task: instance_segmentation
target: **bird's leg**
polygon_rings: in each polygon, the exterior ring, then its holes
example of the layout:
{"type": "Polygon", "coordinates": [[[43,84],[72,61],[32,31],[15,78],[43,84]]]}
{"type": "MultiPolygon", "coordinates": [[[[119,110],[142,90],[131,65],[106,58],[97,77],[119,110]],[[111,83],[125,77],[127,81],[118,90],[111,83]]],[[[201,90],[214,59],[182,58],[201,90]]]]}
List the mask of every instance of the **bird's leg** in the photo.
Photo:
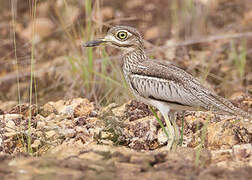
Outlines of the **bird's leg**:
{"type": "Polygon", "coordinates": [[[179,128],[176,123],[176,113],[174,111],[170,111],[169,116],[169,118],[172,123],[174,130],[174,139],[175,137],[174,141],[175,141],[173,145],[175,146],[173,147],[176,147],[179,141],[179,136],[180,132],[179,134],[179,128]]]}
{"type": "Polygon", "coordinates": [[[169,150],[171,149],[174,142],[175,135],[174,134],[174,130],[173,126],[172,126],[170,121],[168,117],[168,114],[163,114],[164,118],[168,131],[168,136],[169,134],[167,146],[169,150]]]}

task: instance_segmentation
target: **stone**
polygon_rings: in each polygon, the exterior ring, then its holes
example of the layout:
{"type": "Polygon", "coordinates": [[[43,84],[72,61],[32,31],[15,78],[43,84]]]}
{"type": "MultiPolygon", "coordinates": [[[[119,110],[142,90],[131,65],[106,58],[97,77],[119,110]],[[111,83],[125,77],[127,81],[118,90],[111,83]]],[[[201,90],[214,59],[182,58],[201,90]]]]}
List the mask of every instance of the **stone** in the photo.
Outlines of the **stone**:
{"type": "Polygon", "coordinates": [[[66,137],[70,138],[74,137],[76,132],[74,131],[76,130],[72,129],[68,128],[69,129],[64,129],[59,132],[64,135],[66,137]]]}
{"type": "Polygon", "coordinates": [[[18,134],[18,130],[16,130],[17,128],[14,122],[15,121],[10,120],[8,122],[7,120],[6,127],[7,128],[5,128],[7,132],[5,134],[6,137],[10,137],[14,136],[18,134]]]}
{"type": "Polygon", "coordinates": [[[103,139],[108,139],[114,136],[113,135],[111,132],[102,131],[100,134],[100,138],[103,139]]]}
{"type": "Polygon", "coordinates": [[[40,144],[41,146],[41,141],[37,139],[35,140],[34,141],[31,146],[33,148],[39,148],[40,144]]]}
{"type": "Polygon", "coordinates": [[[126,127],[122,129],[122,131],[123,137],[127,137],[125,139],[131,148],[136,149],[154,149],[158,147],[157,143],[156,145],[157,137],[157,129],[158,123],[155,117],[153,116],[148,116],[143,118],[128,122],[124,122],[126,127]]]}
{"type": "Polygon", "coordinates": [[[54,130],[50,130],[52,131],[49,131],[45,133],[47,138],[51,138],[56,135],[56,132],[54,130]]]}
{"type": "Polygon", "coordinates": [[[47,124],[43,121],[38,121],[37,124],[37,129],[44,129],[46,125],[47,124]]]}
{"type": "Polygon", "coordinates": [[[52,103],[53,102],[49,102],[45,104],[40,110],[40,114],[45,117],[47,117],[52,114],[54,114],[54,115],[58,113],[56,109],[52,103]]]}
{"type": "Polygon", "coordinates": [[[87,129],[80,126],[77,126],[76,128],[75,126],[75,131],[79,133],[87,131],[85,130],[87,129]]]}
{"type": "Polygon", "coordinates": [[[208,146],[212,146],[218,148],[224,145],[227,145],[231,147],[238,143],[240,143],[239,142],[233,130],[234,126],[235,125],[227,121],[222,121],[220,122],[214,123],[210,123],[207,128],[207,134],[208,146]]]}
{"type": "Polygon", "coordinates": [[[27,39],[32,40],[33,37],[35,41],[35,42],[39,42],[42,39],[50,35],[53,31],[55,26],[53,22],[49,19],[47,18],[36,18],[35,22],[33,21],[32,21],[28,24],[27,28],[20,32],[22,37],[27,39]],[[35,34],[33,34],[33,29],[35,32],[35,34]]]}
{"type": "Polygon", "coordinates": [[[158,141],[159,144],[162,145],[166,144],[168,140],[168,138],[164,132],[162,128],[161,127],[158,131],[157,137],[158,141]]]}
{"type": "Polygon", "coordinates": [[[57,114],[65,115],[70,117],[74,117],[89,116],[89,114],[94,110],[94,106],[92,102],[91,104],[87,99],[81,98],[74,98],[76,99],[71,99],[66,101],[62,100],[61,100],[54,102],[50,102],[46,104],[42,107],[43,114],[44,114],[48,115],[52,113],[57,114]]]}
{"type": "Polygon", "coordinates": [[[77,101],[76,102],[74,101],[76,104],[76,108],[74,108],[74,116],[78,117],[85,116],[89,116],[92,111],[94,110],[94,106],[93,103],[89,102],[89,100],[87,99],[83,99],[79,98],[75,100],[77,101]]]}
{"type": "Polygon", "coordinates": [[[233,146],[232,151],[233,155],[235,158],[235,159],[239,160],[250,157],[251,155],[252,157],[252,145],[250,144],[240,144],[242,145],[237,145],[233,146]]]}
{"type": "Polygon", "coordinates": [[[126,104],[123,105],[112,109],[113,114],[118,117],[123,117],[125,114],[125,106],[126,104]]]}
{"type": "Polygon", "coordinates": [[[10,120],[14,120],[20,118],[22,118],[22,115],[20,114],[3,114],[5,115],[0,115],[0,121],[5,121],[6,122],[10,120]]]}

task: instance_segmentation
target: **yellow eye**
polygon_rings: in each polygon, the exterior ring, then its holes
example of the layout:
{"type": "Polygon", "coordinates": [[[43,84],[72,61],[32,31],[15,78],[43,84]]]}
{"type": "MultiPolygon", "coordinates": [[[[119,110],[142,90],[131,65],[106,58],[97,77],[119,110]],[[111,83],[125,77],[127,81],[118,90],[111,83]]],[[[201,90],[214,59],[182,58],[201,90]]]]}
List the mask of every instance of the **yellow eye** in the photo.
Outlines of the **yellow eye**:
{"type": "Polygon", "coordinates": [[[123,31],[120,31],[117,33],[117,37],[122,40],[126,39],[128,35],[127,32],[123,31]]]}

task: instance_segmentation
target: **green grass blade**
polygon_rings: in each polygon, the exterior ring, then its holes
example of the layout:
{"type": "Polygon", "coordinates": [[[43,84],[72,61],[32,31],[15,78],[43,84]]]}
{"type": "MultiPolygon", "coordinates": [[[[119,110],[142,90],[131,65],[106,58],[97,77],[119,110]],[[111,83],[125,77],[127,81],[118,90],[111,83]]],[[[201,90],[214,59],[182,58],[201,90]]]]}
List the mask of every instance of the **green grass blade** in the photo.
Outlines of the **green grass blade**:
{"type": "Polygon", "coordinates": [[[157,114],[153,108],[151,106],[150,108],[153,114],[157,120],[163,131],[168,138],[169,138],[169,135],[165,127],[160,119],[157,115],[157,114]]]}

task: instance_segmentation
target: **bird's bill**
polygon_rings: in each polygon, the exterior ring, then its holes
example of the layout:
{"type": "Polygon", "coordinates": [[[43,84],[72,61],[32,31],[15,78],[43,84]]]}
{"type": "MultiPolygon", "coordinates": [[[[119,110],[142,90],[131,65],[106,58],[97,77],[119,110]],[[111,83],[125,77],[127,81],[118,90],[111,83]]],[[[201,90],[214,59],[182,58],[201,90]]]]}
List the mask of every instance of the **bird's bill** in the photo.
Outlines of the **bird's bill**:
{"type": "Polygon", "coordinates": [[[109,36],[106,36],[103,38],[92,41],[87,42],[82,45],[85,47],[93,47],[101,45],[99,44],[107,43],[112,41],[111,38],[110,34],[109,36]]]}
{"type": "Polygon", "coordinates": [[[93,47],[98,46],[103,43],[108,42],[104,39],[97,39],[99,40],[90,41],[83,44],[84,47],[93,47]]]}

